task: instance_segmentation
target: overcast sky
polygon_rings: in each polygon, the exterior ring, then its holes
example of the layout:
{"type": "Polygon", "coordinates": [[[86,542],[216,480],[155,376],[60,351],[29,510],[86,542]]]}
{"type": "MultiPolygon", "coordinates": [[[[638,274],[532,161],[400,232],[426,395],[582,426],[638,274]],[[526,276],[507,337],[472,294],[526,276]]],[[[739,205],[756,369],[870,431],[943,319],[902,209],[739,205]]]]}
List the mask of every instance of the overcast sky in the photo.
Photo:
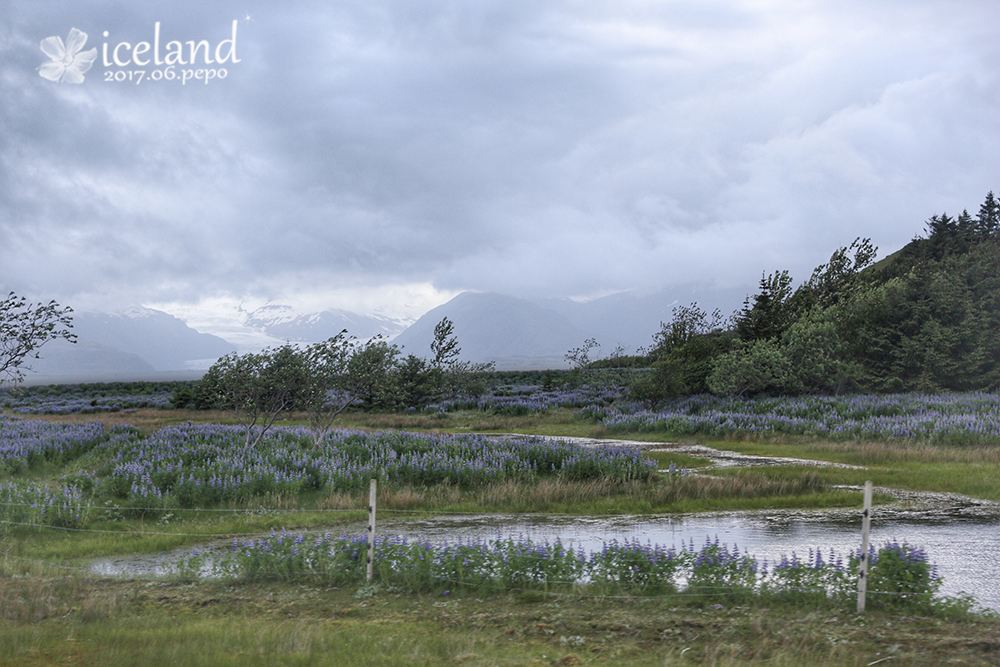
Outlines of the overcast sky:
{"type": "Polygon", "coordinates": [[[311,309],[335,308],[415,317],[463,290],[584,298],[625,290],[661,290],[688,283],[753,292],[762,272],[787,268],[798,282],[856,236],[871,237],[883,257],[923,232],[926,219],[936,213],[976,212],[988,190],[1000,190],[1000,19],[995,0],[664,1],[410,0],[62,2],[49,0],[0,0],[0,288],[85,309],[144,304],[177,313],[271,300],[311,309]],[[61,64],[40,46],[57,36],[68,51],[73,27],[88,36],[61,64]],[[91,47],[97,55],[81,83],[46,79],[44,73],[70,79],[91,47]],[[184,69],[212,70],[217,78],[182,81],[184,69]],[[190,66],[188,41],[205,43],[190,66]]]}

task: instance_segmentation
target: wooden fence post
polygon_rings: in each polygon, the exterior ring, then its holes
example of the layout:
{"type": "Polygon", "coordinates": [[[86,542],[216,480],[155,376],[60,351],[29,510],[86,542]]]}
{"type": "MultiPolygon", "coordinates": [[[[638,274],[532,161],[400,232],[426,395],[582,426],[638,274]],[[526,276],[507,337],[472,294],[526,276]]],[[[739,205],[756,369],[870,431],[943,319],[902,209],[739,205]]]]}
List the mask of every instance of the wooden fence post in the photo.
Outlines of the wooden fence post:
{"type": "Polygon", "coordinates": [[[377,485],[376,479],[370,479],[369,509],[368,540],[367,568],[366,577],[367,582],[371,582],[373,578],[374,564],[375,526],[376,507],[377,485]]]}
{"type": "Polygon", "coordinates": [[[857,612],[861,613],[865,612],[867,584],[869,568],[869,552],[872,497],[872,481],[865,481],[862,520],[862,544],[858,584],[857,612]]]}

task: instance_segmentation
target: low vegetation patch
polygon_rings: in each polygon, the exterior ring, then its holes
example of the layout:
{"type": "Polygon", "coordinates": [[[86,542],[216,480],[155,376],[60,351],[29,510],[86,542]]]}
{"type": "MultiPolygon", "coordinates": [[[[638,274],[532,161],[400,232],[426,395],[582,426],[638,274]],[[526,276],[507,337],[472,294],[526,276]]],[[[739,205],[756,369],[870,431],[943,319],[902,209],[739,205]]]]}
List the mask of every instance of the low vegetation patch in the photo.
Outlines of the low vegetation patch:
{"type": "MultiPolygon", "coordinates": [[[[792,555],[770,564],[714,541],[697,548],[693,542],[678,550],[636,541],[606,541],[602,550],[589,553],[556,543],[508,539],[472,540],[441,544],[384,536],[374,541],[374,585],[410,592],[438,592],[446,595],[455,590],[477,591],[481,594],[512,591],[555,591],[590,595],[631,594],[700,597],[708,601],[732,603],[774,598],[800,606],[845,608],[856,601],[860,553],[840,554],[810,550],[805,560],[792,555]]],[[[368,538],[271,532],[270,538],[234,540],[230,552],[212,563],[214,572],[241,579],[319,580],[332,585],[363,585],[366,577],[368,538]]],[[[974,605],[971,599],[943,599],[937,596],[941,583],[922,548],[892,542],[870,550],[868,587],[872,608],[890,608],[917,613],[966,616],[974,605]]],[[[203,558],[196,553],[184,563],[184,571],[201,573],[203,558]]]]}

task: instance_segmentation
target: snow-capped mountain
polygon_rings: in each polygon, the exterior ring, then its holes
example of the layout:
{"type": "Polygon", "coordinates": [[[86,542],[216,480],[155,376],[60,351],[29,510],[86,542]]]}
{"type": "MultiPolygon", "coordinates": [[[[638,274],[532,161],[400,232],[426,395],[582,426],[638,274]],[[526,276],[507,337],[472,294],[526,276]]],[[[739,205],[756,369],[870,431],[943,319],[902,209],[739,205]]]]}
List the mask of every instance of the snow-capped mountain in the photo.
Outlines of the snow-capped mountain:
{"type": "Polygon", "coordinates": [[[308,313],[299,313],[291,306],[279,304],[268,304],[245,314],[245,326],[271,337],[284,341],[312,343],[325,340],[336,335],[346,329],[349,335],[361,339],[368,339],[380,334],[388,338],[395,337],[411,324],[412,320],[386,318],[378,315],[363,315],[339,309],[331,309],[320,312],[308,313]]]}

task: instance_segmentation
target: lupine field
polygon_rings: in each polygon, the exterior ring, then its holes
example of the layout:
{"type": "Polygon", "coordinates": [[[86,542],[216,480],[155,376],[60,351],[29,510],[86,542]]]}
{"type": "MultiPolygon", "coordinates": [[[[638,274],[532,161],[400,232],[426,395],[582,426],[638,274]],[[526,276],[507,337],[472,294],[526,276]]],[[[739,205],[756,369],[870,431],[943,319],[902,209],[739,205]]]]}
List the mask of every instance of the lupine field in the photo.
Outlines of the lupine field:
{"type": "Polygon", "coordinates": [[[858,439],[886,440],[898,439],[949,444],[971,444],[994,443],[1000,438],[1000,394],[972,392],[966,393],[825,396],[808,396],[789,398],[725,399],[711,396],[695,396],[675,401],[653,410],[633,405],[583,407],[582,412],[603,424],[610,433],[665,431],[677,435],[707,435],[711,436],[776,434],[818,436],[835,440],[858,439]]]}
{"type": "MultiPolygon", "coordinates": [[[[490,437],[475,435],[439,435],[390,431],[373,433],[349,430],[333,431],[317,449],[309,432],[301,426],[273,429],[256,447],[248,447],[240,427],[211,424],[188,424],[166,427],[146,437],[129,427],[106,428],[96,422],[80,425],[63,425],[23,419],[0,419],[0,472],[15,473],[46,463],[64,464],[86,455],[95,464],[66,475],[57,491],[45,492],[35,484],[8,482],[0,488],[0,500],[15,508],[28,497],[39,522],[69,521],[57,507],[84,492],[97,500],[113,500],[138,511],[171,508],[193,508],[243,502],[273,494],[295,496],[311,490],[350,491],[365,488],[372,477],[400,485],[452,484],[463,489],[507,480],[530,482],[550,476],[566,480],[608,479],[619,482],[650,479],[658,466],[633,447],[585,448],[564,442],[528,437],[490,437]]],[[[77,512],[75,522],[82,523],[86,517],[77,512]]]]}
{"type": "Polygon", "coordinates": [[[169,408],[172,395],[176,389],[187,383],[165,382],[161,383],[103,383],[25,387],[0,386],[0,409],[22,414],[88,414],[134,410],[141,408],[169,408]]]}
{"type": "Polygon", "coordinates": [[[591,420],[610,434],[663,432],[676,436],[708,436],[712,437],[780,435],[813,436],[831,440],[865,439],[874,440],[901,440],[958,445],[990,444],[1000,440],[1000,394],[984,392],[913,394],[733,398],[699,395],[682,398],[651,408],[628,400],[626,386],[584,387],[547,391],[536,385],[499,388],[475,400],[455,400],[433,406],[437,411],[474,410],[496,414],[524,415],[544,412],[558,407],[575,409],[580,417],[591,420]]]}
{"type": "MultiPolygon", "coordinates": [[[[137,520],[180,509],[246,507],[269,498],[303,498],[315,492],[359,494],[373,477],[395,487],[472,489],[505,482],[531,485],[549,479],[574,482],[600,479],[623,485],[670,479],[676,467],[657,475],[658,465],[633,447],[584,448],[570,443],[525,436],[452,435],[393,431],[334,430],[318,445],[305,427],[285,426],[270,430],[257,446],[249,447],[242,427],[210,423],[171,424],[147,434],[128,426],[108,427],[98,422],[58,423],[8,415],[0,418],[0,516],[9,530],[18,525],[81,529],[109,518],[108,505],[137,520]]],[[[804,561],[793,555],[777,563],[762,563],[716,542],[674,550],[634,543],[608,543],[600,553],[582,553],[562,546],[501,539],[443,545],[381,537],[376,548],[380,583],[404,590],[446,592],[465,588],[502,590],[522,586],[555,589],[704,595],[793,597],[827,602],[846,599],[856,578],[857,554],[826,556],[815,550],[804,561]]],[[[625,386],[543,388],[537,385],[503,385],[476,399],[455,399],[430,406],[427,411],[440,416],[465,411],[518,416],[561,410],[610,434],[660,432],[672,435],[740,436],[771,435],[816,436],[831,440],[893,440],[965,446],[1000,440],[1000,397],[991,393],[736,399],[695,396],[650,409],[627,401],[625,386]]],[[[322,577],[330,581],[359,582],[365,564],[364,546],[359,539],[281,535],[238,541],[219,566],[233,576],[248,579],[322,577]]],[[[102,412],[169,407],[170,389],[151,385],[138,389],[114,386],[0,393],[0,404],[12,414],[102,412]]],[[[885,606],[903,600],[929,605],[940,584],[920,548],[889,543],[873,553],[873,593],[886,593],[885,606]]],[[[187,566],[197,569],[197,556],[187,566]]]]}

